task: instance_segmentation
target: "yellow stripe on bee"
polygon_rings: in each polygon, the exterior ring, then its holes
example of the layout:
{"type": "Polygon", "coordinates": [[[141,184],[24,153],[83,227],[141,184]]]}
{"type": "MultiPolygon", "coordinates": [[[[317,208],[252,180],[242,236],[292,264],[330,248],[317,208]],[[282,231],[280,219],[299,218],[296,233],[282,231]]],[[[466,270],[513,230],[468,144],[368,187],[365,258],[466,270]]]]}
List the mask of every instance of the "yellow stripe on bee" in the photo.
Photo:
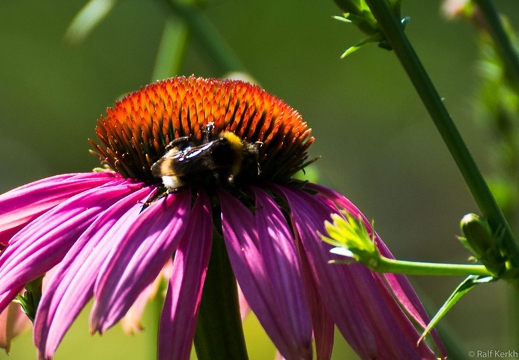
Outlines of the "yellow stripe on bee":
{"type": "Polygon", "coordinates": [[[229,143],[232,149],[233,154],[237,157],[233,161],[230,171],[233,176],[237,175],[239,172],[242,164],[243,158],[243,147],[244,145],[240,137],[235,134],[231,132],[224,132],[221,137],[226,139],[229,143]]]}

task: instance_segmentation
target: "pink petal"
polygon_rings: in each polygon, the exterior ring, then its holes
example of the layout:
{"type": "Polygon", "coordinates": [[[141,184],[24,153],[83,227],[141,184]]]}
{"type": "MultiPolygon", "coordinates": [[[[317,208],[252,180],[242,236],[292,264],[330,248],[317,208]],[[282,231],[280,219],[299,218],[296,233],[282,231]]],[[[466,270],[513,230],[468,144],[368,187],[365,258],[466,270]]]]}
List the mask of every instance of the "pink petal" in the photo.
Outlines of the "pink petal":
{"type": "MultiPolygon", "coordinates": [[[[425,327],[429,320],[424,308],[421,305],[420,301],[406,277],[400,274],[388,274],[385,275],[395,293],[406,309],[421,326],[425,327]]],[[[323,186],[312,184],[308,187],[315,190],[341,207],[356,217],[360,216],[363,220],[364,224],[368,230],[372,231],[371,224],[358,208],[346,198],[340,194],[323,186]]],[[[394,258],[393,256],[377,234],[375,234],[377,243],[377,246],[383,255],[390,258],[394,258]]]]}
{"type": "MultiPolygon", "coordinates": [[[[317,359],[330,359],[332,354],[334,339],[334,324],[333,320],[328,313],[326,309],[326,304],[323,303],[316,285],[313,278],[308,260],[304,252],[301,252],[301,259],[303,266],[306,287],[312,314],[313,332],[315,343],[316,355],[317,359]]],[[[297,243],[300,243],[299,238],[297,243]]]]}
{"type": "Polygon", "coordinates": [[[259,242],[256,221],[251,212],[239,201],[233,196],[222,190],[219,194],[222,214],[222,227],[224,238],[232,267],[238,282],[249,304],[267,333],[281,353],[288,358],[297,358],[306,357],[305,348],[301,349],[293,335],[289,324],[284,313],[282,313],[276,300],[279,295],[274,294],[271,280],[266,271],[262,256],[257,246],[259,242]]]}
{"type": "Polygon", "coordinates": [[[334,257],[329,253],[330,246],[321,241],[315,231],[324,232],[324,221],[330,217],[330,209],[314,197],[298,189],[290,189],[286,187],[278,187],[285,195],[290,206],[296,227],[299,233],[311,266],[320,293],[323,297],[324,303],[328,305],[335,322],[350,344],[360,356],[367,358],[375,358],[383,359],[404,358],[409,359],[418,358],[431,359],[435,358],[431,350],[424,344],[416,348],[416,341],[420,335],[415,331],[409,334],[409,328],[405,325],[410,323],[405,315],[391,297],[389,291],[377,281],[377,275],[372,273],[362,265],[354,264],[347,266],[335,266],[326,263],[334,257]],[[409,340],[410,337],[415,338],[414,342],[409,340]]]}
{"type": "Polygon", "coordinates": [[[13,288],[0,295],[0,312],[3,312],[15,298],[23,289],[25,284],[23,285],[16,287],[18,288],[13,288]]]}
{"type": "Polygon", "coordinates": [[[151,285],[146,288],[140,295],[121,320],[121,325],[125,333],[132,334],[143,330],[141,323],[141,319],[144,313],[145,307],[149,301],[155,299],[158,292],[162,290],[160,285],[165,281],[169,282],[172,275],[172,271],[173,263],[171,259],[169,259],[158,276],[151,285]]]}
{"type": "Polygon", "coordinates": [[[110,184],[92,189],[79,194],[58,205],[51,210],[40,216],[22,229],[13,237],[9,245],[0,256],[0,278],[5,279],[0,284],[0,293],[4,293],[10,289],[21,286],[43,274],[59,262],[81,234],[97,217],[105,209],[115,202],[133,191],[132,187],[125,183],[118,180],[110,184]]]}
{"type": "MultiPolygon", "coordinates": [[[[401,274],[395,274],[387,273],[383,275],[390,286],[393,292],[407,312],[413,319],[413,320],[424,329],[429,322],[429,318],[420,300],[415,292],[406,276],[401,274]]],[[[361,216],[367,229],[372,233],[371,223],[368,220],[355,205],[341,194],[323,186],[308,183],[307,186],[322,195],[331,200],[336,204],[350,213],[355,216],[361,216]]],[[[383,256],[390,258],[394,258],[390,251],[381,239],[378,234],[375,233],[377,247],[383,256]]],[[[435,329],[432,333],[436,345],[444,357],[446,357],[446,351],[435,329]]]]}
{"type": "MultiPolygon", "coordinates": [[[[144,312],[145,308],[149,301],[155,298],[160,288],[162,282],[165,278],[163,269],[159,275],[138,297],[134,303],[127,312],[121,320],[121,325],[125,333],[132,335],[137,332],[140,332],[144,329],[141,323],[141,319],[144,312]]],[[[169,280],[169,276],[168,278],[165,280],[169,280]]]]}
{"type": "Polygon", "coordinates": [[[210,257],[212,236],[212,221],[210,201],[205,192],[201,192],[198,197],[190,214],[186,232],[183,237],[176,252],[173,265],[174,270],[169,282],[169,285],[160,322],[158,359],[162,360],[171,359],[189,359],[196,325],[196,320],[202,294],[202,290],[210,257]]]}
{"type": "Polygon", "coordinates": [[[278,305],[282,314],[286,314],[286,318],[291,328],[290,330],[294,339],[302,354],[308,354],[311,358],[312,348],[312,325],[310,309],[307,299],[298,252],[290,229],[280,208],[270,196],[264,191],[254,187],[253,191],[256,196],[256,209],[255,214],[261,255],[264,261],[266,269],[271,281],[274,294],[278,305]]]}
{"type": "Polygon", "coordinates": [[[0,195],[0,244],[6,245],[8,240],[23,226],[38,216],[69,198],[86,190],[100,186],[117,178],[113,173],[80,173],[78,174],[68,174],[51,177],[22,186],[0,195]]]}
{"type": "Polygon", "coordinates": [[[92,296],[94,284],[99,270],[108,253],[129,226],[135,222],[139,215],[145,199],[150,192],[150,188],[143,188],[120,200],[103,212],[81,236],[67,254],[50,280],[40,302],[35,322],[34,338],[41,357],[49,360],[53,355],[67,330],[92,296]]]}
{"type": "Polygon", "coordinates": [[[240,315],[242,322],[247,318],[251,310],[249,305],[241,289],[237,283],[238,289],[238,299],[240,311],[240,315]]]}
{"type": "Polygon", "coordinates": [[[18,335],[22,333],[30,328],[32,324],[28,317],[23,312],[20,305],[16,303],[11,302],[6,309],[0,312],[0,348],[5,349],[7,353],[9,353],[11,340],[18,335]]]}
{"type": "Polygon", "coordinates": [[[157,277],[162,268],[173,254],[186,228],[186,220],[190,210],[191,196],[189,191],[174,193],[153,203],[145,209],[127,231],[122,240],[106,260],[100,272],[94,288],[94,296],[95,300],[92,310],[90,319],[92,332],[98,331],[103,332],[122,318],[142,291],[157,277]]]}

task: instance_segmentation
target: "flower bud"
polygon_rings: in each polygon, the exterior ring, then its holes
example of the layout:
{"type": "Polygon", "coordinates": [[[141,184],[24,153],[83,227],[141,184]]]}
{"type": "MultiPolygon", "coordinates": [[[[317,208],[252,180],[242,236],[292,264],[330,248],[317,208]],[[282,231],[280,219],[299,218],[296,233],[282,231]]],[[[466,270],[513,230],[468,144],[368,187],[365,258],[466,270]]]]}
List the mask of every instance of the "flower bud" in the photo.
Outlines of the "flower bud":
{"type": "Polygon", "coordinates": [[[463,217],[460,224],[461,230],[465,237],[459,240],[469,249],[478,260],[486,266],[488,270],[496,276],[502,275],[506,267],[504,258],[499,249],[498,239],[493,235],[487,221],[485,219],[473,214],[468,214],[463,217]]]}

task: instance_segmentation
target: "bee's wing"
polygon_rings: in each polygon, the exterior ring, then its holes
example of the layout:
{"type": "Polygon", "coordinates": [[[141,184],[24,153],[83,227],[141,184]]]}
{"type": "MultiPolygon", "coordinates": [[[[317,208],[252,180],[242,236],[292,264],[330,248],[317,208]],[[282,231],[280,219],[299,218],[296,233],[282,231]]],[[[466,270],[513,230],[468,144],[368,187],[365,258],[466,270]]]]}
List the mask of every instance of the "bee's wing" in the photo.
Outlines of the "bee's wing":
{"type": "Polygon", "coordinates": [[[189,146],[194,146],[190,137],[188,136],[184,136],[175,139],[168,144],[165,149],[168,151],[172,149],[176,148],[181,150],[186,148],[189,146]]]}
{"type": "Polygon", "coordinates": [[[211,160],[210,151],[213,141],[199,146],[192,147],[182,150],[175,148],[169,151],[151,167],[153,176],[159,177],[164,176],[184,176],[196,171],[199,169],[206,169],[208,164],[211,160]]]}
{"type": "Polygon", "coordinates": [[[211,154],[211,149],[214,142],[211,142],[187,149],[178,154],[175,155],[174,161],[175,175],[181,176],[183,175],[187,175],[191,173],[209,169],[211,166],[212,159],[211,154]]]}

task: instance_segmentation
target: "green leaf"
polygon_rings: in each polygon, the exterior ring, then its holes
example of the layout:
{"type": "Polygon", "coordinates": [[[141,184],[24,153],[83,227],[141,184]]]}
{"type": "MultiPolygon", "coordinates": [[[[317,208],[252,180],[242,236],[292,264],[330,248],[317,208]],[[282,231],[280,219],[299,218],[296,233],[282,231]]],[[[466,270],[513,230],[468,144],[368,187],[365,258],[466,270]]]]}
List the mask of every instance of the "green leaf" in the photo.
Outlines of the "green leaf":
{"type": "Polygon", "coordinates": [[[341,55],[341,59],[357,51],[357,50],[370,43],[378,43],[380,44],[384,39],[382,33],[378,32],[366,38],[355,45],[350,47],[341,55]]]}
{"type": "Polygon", "coordinates": [[[26,290],[23,295],[19,295],[16,297],[21,306],[23,311],[32,322],[34,321],[37,311],[38,306],[42,295],[42,283],[43,275],[30,282],[25,285],[26,290]]]}
{"type": "Polygon", "coordinates": [[[115,5],[116,0],[90,0],[76,15],[72,21],[65,34],[65,39],[71,43],[76,44],[82,42],[97,25],[105,18],[115,5]]]}
{"type": "Polygon", "coordinates": [[[160,80],[180,74],[181,65],[186,51],[189,32],[187,26],[183,20],[179,17],[171,15],[166,21],[161,41],[159,47],[152,78],[153,81],[160,80]]]}
{"type": "Polygon", "coordinates": [[[478,276],[470,275],[462,282],[450,296],[443,305],[438,311],[430,322],[425,329],[418,341],[419,342],[423,340],[438,323],[457,302],[466,294],[473,288],[477,285],[490,282],[496,279],[489,276],[478,276]]]}

